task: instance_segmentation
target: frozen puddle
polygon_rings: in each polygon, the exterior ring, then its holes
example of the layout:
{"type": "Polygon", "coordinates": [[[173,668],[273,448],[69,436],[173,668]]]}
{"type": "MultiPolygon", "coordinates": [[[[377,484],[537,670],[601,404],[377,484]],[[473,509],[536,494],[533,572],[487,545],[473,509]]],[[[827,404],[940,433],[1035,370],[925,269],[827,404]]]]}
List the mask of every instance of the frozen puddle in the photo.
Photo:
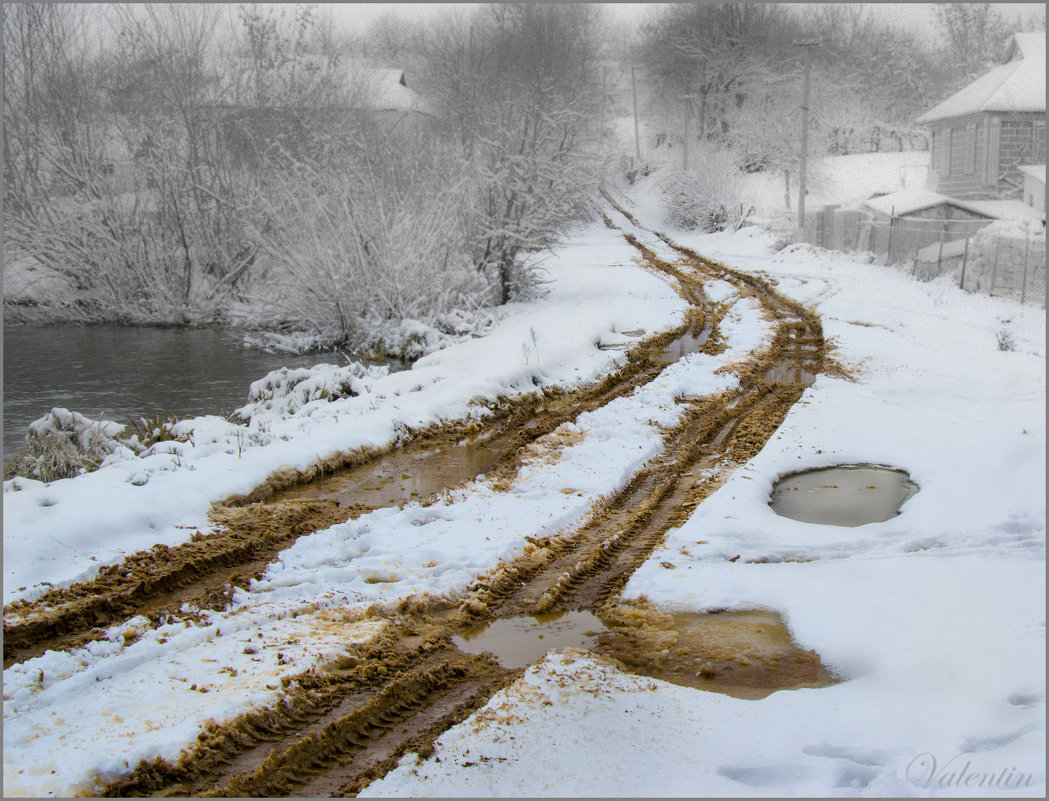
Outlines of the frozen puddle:
{"type": "Polygon", "coordinates": [[[765,375],[765,379],[770,382],[777,383],[791,383],[803,386],[811,386],[815,380],[815,373],[807,370],[798,365],[781,365],[768,370],[765,375]]]}
{"type": "Polygon", "coordinates": [[[549,651],[570,647],[588,649],[597,644],[599,635],[609,631],[597,616],[585,611],[570,612],[500,619],[469,630],[452,638],[453,643],[462,651],[475,654],[486,652],[492,653],[503,667],[510,668],[526,667],[538,661],[549,651]]]}
{"type": "Polygon", "coordinates": [[[920,489],[905,471],[872,465],[848,465],[800,472],[783,477],[774,486],[769,504],[777,514],[804,522],[853,527],[887,520],[899,514],[900,507],[920,489]]]}

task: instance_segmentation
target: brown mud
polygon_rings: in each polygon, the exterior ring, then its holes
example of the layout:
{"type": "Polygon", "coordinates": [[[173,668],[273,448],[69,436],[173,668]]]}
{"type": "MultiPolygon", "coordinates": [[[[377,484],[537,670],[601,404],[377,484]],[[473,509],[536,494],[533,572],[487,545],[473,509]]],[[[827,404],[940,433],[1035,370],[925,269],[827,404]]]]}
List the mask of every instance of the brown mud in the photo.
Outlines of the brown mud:
{"type": "MultiPolygon", "coordinates": [[[[219,532],[205,535],[198,530],[190,541],[177,546],[156,546],[101,569],[94,580],[51,590],[32,602],[16,602],[4,608],[4,667],[51,650],[69,650],[105,635],[105,628],[143,613],[154,623],[188,616],[179,610],[186,603],[200,610],[224,608],[233,590],[260,576],[269,562],[298,538],[375,509],[413,501],[430,502],[442,490],[451,489],[483,472],[504,485],[512,481],[530,444],[583,413],[598,408],[652,380],[669,362],[668,352],[705,340],[710,328],[700,306],[690,310],[685,326],[641,341],[629,351],[624,366],[593,385],[569,392],[555,387],[541,389],[517,399],[499,398],[481,419],[451,423],[405,434],[406,443],[397,449],[364,449],[337,454],[300,471],[289,467],[275,472],[250,493],[231,497],[216,505],[211,517],[219,532]]],[[[689,288],[689,302],[699,303],[699,296],[689,288]]]]}
{"type": "Polygon", "coordinates": [[[118,564],[102,568],[94,580],[47,592],[32,604],[13,604],[4,609],[4,667],[39,655],[49,649],[71,649],[103,636],[107,627],[142,614],[156,624],[173,617],[193,617],[180,609],[184,603],[201,609],[225,607],[234,586],[245,586],[250,579],[260,576],[269,562],[300,535],[332,525],[367,510],[360,508],[340,508],[334,501],[316,501],[307,503],[288,504],[251,513],[238,509],[219,509],[214,516],[222,531],[206,536],[197,531],[189,542],[173,547],[160,545],[133,555],[118,564]]]}
{"type": "MultiPolygon", "coordinates": [[[[342,659],[283,680],[286,692],[279,703],[210,728],[175,762],[143,762],[131,774],[103,787],[106,795],[353,795],[392,768],[406,752],[432,753],[434,740],[522,673],[521,667],[503,667],[492,655],[463,653],[452,639],[498,619],[584,610],[596,614],[606,627],[593,651],[616,659],[625,669],[693,687],[755,698],[783,689],[825,686],[835,680],[813,652],[797,648],[779,616],[761,611],[672,616],[641,603],[623,604],[617,599],[627,579],[657,548],[669,529],[680,524],[737,467],[760,451],[803,392],[809,377],[832,368],[815,313],[778,294],[763,280],[710,261],[666,240],[682,257],[668,264],[632,236],[624,235],[640,252],[643,264],[672,278],[693,307],[684,329],[636,345],[626,366],[597,386],[574,392],[538,391],[527,400],[497,404],[488,419],[418,434],[408,448],[432,448],[436,439],[450,445],[483,433],[486,445],[500,454],[487,474],[504,483],[511,480],[528,445],[581,412],[599,406],[654,378],[673,355],[664,355],[684,333],[694,338],[695,346],[711,354],[723,349],[716,325],[722,310],[702,296],[703,280],[728,280],[745,296],[759,300],[776,331],[769,342],[730,370],[739,377],[740,388],[709,398],[682,398],[682,421],[664,434],[665,448],[623,488],[595,508],[585,524],[558,537],[531,538],[519,558],[480,577],[455,605],[441,599],[408,599],[395,608],[372,610],[389,621],[382,637],[367,644],[350,646],[342,659]]],[[[221,514],[285,514],[291,501],[258,502],[317,475],[279,475],[247,497],[231,499],[221,514]]],[[[329,501],[328,513],[345,511],[329,501]]]]}

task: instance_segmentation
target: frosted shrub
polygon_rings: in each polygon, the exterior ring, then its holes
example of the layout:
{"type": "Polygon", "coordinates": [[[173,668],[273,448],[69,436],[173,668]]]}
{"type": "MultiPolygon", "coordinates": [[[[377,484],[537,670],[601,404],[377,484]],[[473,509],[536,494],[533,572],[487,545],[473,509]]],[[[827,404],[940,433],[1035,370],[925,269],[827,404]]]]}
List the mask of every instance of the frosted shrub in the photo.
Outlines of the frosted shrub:
{"type": "Polygon", "coordinates": [[[62,408],[53,408],[48,414],[30,424],[24,449],[4,467],[5,479],[18,475],[45,481],[51,481],[72,477],[97,469],[108,456],[117,453],[130,459],[134,455],[118,437],[126,427],[116,422],[90,419],[81,414],[62,408]]]}
{"type": "Polygon", "coordinates": [[[483,309],[469,311],[454,308],[451,312],[434,316],[432,325],[408,318],[397,323],[391,323],[380,327],[369,342],[371,351],[411,363],[421,357],[450,346],[465,339],[482,336],[492,328],[495,319],[491,312],[483,309]]]}
{"type": "Polygon", "coordinates": [[[253,299],[259,323],[270,326],[312,327],[308,332],[327,344],[365,345],[372,333],[410,318],[428,324],[456,308],[486,306],[490,289],[468,258],[462,220],[466,189],[459,175],[462,166],[444,157],[436,146],[409,141],[401,149],[375,141],[372,147],[325,164],[298,163],[282,175],[274,175],[263,200],[268,224],[256,233],[268,270],[253,299]]]}
{"type": "Polygon", "coordinates": [[[1046,239],[1045,230],[1040,221],[1004,220],[993,222],[977,232],[970,243],[965,276],[965,288],[970,291],[984,292],[1030,298],[1043,296],[1045,289],[1045,267],[1046,239]]]}
{"type": "Polygon", "coordinates": [[[248,422],[261,414],[274,414],[284,417],[292,416],[316,401],[330,402],[343,398],[356,396],[366,391],[369,381],[385,376],[389,372],[387,367],[367,367],[357,361],[345,366],[322,364],[309,368],[292,368],[282,367],[250,385],[248,403],[234,412],[231,418],[237,421],[248,422]]]}
{"type": "Polygon", "coordinates": [[[698,153],[695,166],[687,172],[674,171],[659,182],[658,191],[664,210],[666,223],[678,229],[711,232],[740,229],[752,210],[747,203],[740,173],[734,158],[729,152],[709,149],[698,153]]]}

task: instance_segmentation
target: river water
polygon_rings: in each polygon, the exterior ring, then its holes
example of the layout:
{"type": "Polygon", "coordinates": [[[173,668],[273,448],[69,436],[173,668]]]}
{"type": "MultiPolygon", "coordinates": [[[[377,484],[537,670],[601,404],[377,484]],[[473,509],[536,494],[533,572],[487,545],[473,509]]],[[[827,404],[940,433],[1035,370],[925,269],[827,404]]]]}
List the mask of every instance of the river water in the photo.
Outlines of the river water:
{"type": "Polygon", "coordinates": [[[28,424],[58,406],[92,417],[127,423],[127,419],[170,413],[178,416],[226,414],[246,403],[250,384],[281,366],[300,367],[323,363],[346,364],[346,360],[340,353],[317,353],[300,356],[273,354],[244,347],[237,336],[223,330],[110,326],[59,325],[3,327],[3,394],[4,462],[23,447],[28,424]]]}

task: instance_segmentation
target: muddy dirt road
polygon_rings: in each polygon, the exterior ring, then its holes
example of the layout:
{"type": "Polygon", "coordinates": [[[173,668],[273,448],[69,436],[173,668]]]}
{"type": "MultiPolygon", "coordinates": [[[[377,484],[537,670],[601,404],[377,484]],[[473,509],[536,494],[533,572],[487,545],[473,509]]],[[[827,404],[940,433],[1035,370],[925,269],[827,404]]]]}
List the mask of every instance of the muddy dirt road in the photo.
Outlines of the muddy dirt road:
{"type": "Polygon", "coordinates": [[[179,617],[186,602],[200,609],[223,608],[234,588],[243,586],[298,537],[379,507],[427,497],[482,472],[506,486],[519,468],[528,445],[565,422],[642,387],[686,352],[718,353],[724,346],[718,331],[725,307],[709,300],[702,290],[706,280],[728,281],[741,297],[759,302],[775,333],[735,369],[740,387],[713,397],[681,398],[682,421],[664,434],[664,450],[576,529],[558,537],[534,539],[520,558],[480,578],[455,605],[426,598],[383,611],[392,623],[377,640],[330,665],[299,676],[281,705],[254,711],[205,733],[176,763],[147,763],[105,789],[113,795],[352,795],[393,767],[409,750],[427,754],[436,738],[524,671],[502,666],[491,654],[464,654],[452,639],[491,620],[581,610],[593,612],[606,626],[593,650],[616,659],[628,669],[698,687],[756,697],[784,688],[825,685],[833,681],[815,654],[795,648],[779,622],[708,614],[684,622],[640,605],[621,605],[617,599],[626,581],[661,542],[667,530],[683,522],[734,466],[743,464],[763,446],[815,375],[832,368],[817,318],[757,278],[710,261],[639,225],[618,207],[605,223],[622,231],[646,267],[667,277],[691,306],[683,328],[637,342],[623,368],[598,385],[571,392],[538,392],[522,399],[504,399],[484,422],[417,432],[409,444],[392,453],[349,453],[307,472],[276,475],[248,496],[228,499],[213,512],[223,531],[171,548],[157,547],[104,571],[95,581],[52,592],[35,602],[5,608],[4,666],[52,649],[68,649],[100,636],[104,627],[142,613],[155,622],[179,617]],[[745,664],[733,643],[740,635],[749,645],[745,664]],[[428,482],[396,480],[422,474],[435,477],[428,482]],[[678,646],[668,654],[668,638],[678,646]]]}

